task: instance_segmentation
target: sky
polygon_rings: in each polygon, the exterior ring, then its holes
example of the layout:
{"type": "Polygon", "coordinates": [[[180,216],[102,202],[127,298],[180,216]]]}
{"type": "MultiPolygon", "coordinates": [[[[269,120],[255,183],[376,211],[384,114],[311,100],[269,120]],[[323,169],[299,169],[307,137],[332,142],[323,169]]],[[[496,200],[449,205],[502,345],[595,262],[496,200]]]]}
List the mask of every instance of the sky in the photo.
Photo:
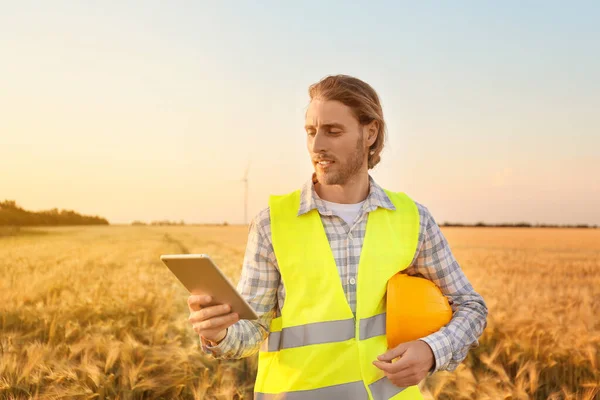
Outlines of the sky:
{"type": "Polygon", "coordinates": [[[382,187],[404,193],[427,207],[437,222],[515,222],[600,225],[600,2],[407,2],[277,1],[252,2],[152,1],[42,2],[0,1],[0,200],[11,199],[28,210],[69,209],[88,215],[100,215],[115,224],[166,219],[191,223],[244,223],[244,185],[241,179],[249,163],[249,218],[268,205],[269,194],[283,194],[299,188],[313,173],[303,128],[309,85],[330,74],[347,73],[368,82],[380,95],[388,131],[381,163],[369,173],[382,187]]]}

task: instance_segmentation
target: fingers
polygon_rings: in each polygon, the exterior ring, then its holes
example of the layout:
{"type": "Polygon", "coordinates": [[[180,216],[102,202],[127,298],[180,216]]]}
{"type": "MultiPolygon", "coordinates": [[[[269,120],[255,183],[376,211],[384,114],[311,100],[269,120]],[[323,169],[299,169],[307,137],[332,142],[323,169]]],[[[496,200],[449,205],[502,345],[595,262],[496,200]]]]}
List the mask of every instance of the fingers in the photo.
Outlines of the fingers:
{"type": "Polygon", "coordinates": [[[201,309],[203,307],[210,305],[210,304],[212,300],[211,296],[205,295],[190,295],[188,298],[188,305],[190,312],[197,311],[201,309]]]}
{"type": "Polygon", "coordinates": [[[226,329],[235,323],[239,320],[239,314],[231,312],[231,308],[228,304],[215,305],[211,305],[213,300],[211,296],[203,295],[192,295],[188,297],[188,304],[190,311],[188,319],[192,326],[194,331],[199,335],[211,340],[216,340],[222,336],[226,329]]]}
{"type": "Polygon", "coordinates": [[[418,372],[408,369],[410,370],[405,370],[396,374],[388,375],[388,379],[396,386],[401,387],[406,387],[416,385],[423,379],[418,372]]]}
{"type": "Polygon", "coordinates": [[[389,350],[385,353],[379,356],[378,355],[378,360],[381,361],[385,361],[390,362],[394,359],[400,357],[405,353],[409,346],[407,344],[403,343],[389,350]]]}
{"type": "Polygon", "coordinates": [[[399,359],[394,362],[384,361],[374,361],[373,364],[384,372],[385,376],[395,385],[399,387],[405,387],[418,384],[424,376],[419,370],[417,361],[412,354],[404,352],[403,354],[399,359]]]}
{"type": "Polygon", "coordinates": [[[237,321],[239,317],[236,313],[231,313],[226,315],[203,320],[199,322],[193,323],[194,329],[197,332],[201,332],[211,330],[218,331],[223,330],[227,328],[237,321]]]}
{"type": "Polygon", "coordinates": [[[382,370],[387,373],[393,373],[393,364],[388,362],[374,361],[373,364],[378,368],[382,370]]]}
{"type": "Polygon", "coordinates": [[[193,323],[211,319],[212,318],[229,313],[231,309],[229,305],[218,305],[214,306],[203,308],[197,311],[191,312],[188,320],[193,323]]]}
{"type": "Polygon", "coordinates": [[[384,375],[397,387],[406,387],[418,384],[422,378],[418,372],[411,363],[400,363],[400,359],[399,361],[392,363],[376,361],[375,360],[374,365],[384,371],[384,375]]]}
{"type": "Polygon", "coordinates": [[[197,323],[192,324],[193,326],[193,330],[199,335],[207,339],[212,340],[221,340],[226,334],[226,330],[235,323],[239,320],[239,316],[235,313],[231,313],[221,317],[217,317],[197,323]]]}
{"type": "Polygon", "coordinates": [[[373,364],[378,368],[382,370],[388,374],[394,374],[402,372],[408,370],[412,367],[412,363],[408,360],[402,358],[395,362],[390,362],[374,361],[373,364]]]}
{"type": "Polygon", "coordinates": [[[413,366],[415,360],[411,353],[407,351],[410,346],[409,343],[402,343],[394,348],[379,356],[378,355],[378,360],[373,362],[374,365],[388,374],[395,374],[413,366]],[[397,359],[396,362],[392,360],[397,359]]]}

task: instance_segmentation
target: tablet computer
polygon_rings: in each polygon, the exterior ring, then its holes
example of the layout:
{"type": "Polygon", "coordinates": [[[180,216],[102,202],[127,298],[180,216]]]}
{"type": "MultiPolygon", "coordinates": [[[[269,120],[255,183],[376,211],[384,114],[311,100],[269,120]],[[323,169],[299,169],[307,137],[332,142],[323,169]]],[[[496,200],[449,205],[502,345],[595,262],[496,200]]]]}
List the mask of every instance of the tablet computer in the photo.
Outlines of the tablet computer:
{"type": "Polygon", "coordinates": [[[255,320],[259,318],[252,308],[239,293],[231,282],[207,254],[169,254],[160,256],[161,260],[185,287],[192,294],[210,295],[213,299],[210,305],[227,304],[231,306],[231,312],[237,313],[240,319],[255,320]]]}

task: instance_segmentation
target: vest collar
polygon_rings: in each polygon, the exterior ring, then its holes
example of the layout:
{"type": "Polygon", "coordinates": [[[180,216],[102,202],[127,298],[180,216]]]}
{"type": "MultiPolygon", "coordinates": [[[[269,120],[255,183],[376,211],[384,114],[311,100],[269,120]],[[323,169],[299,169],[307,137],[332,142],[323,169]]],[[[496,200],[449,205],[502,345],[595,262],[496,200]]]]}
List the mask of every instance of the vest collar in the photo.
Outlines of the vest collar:
{"type": "MultiPolygon", "coordinates": [[[[323,201],[318,195],[313,185],[318,182],[316,175],[317,174],[313,172],[311,179],[307,180],[301,189],[300,204],[298,212],[298,217],[316,208],[321,215],[333,215],[332,211],[328,209],[323,201]]],[[[390,210],[395,211],[395,207],[383,189],[376,183],[371,175],[369,175],[370,190],[365,202],[363,205],[363,212],[370,212],[380,207],[390,210]]]]}

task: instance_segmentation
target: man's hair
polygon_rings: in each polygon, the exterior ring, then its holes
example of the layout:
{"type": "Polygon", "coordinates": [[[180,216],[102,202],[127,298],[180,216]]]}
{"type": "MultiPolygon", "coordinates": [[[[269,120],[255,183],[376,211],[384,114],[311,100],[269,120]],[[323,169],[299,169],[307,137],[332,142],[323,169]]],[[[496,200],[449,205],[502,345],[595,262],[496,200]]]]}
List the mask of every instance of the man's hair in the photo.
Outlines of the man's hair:
{"type": "Polygon", "coordinates": [[[379,98],[375,90],[367,83],[357,78],[346,75],[334,75],[326,77],[309,87],[309,94],[311,101],[317,99],[338,101],[351,108],[353,113],[361,125],[368,124],[374,120],[378,121],[379,128],[376,140],[369,148],[368,167],[370,170],[379,163],[381,158],[380,154],[383,149],[386,129],[382,109],[379,98]]]}

